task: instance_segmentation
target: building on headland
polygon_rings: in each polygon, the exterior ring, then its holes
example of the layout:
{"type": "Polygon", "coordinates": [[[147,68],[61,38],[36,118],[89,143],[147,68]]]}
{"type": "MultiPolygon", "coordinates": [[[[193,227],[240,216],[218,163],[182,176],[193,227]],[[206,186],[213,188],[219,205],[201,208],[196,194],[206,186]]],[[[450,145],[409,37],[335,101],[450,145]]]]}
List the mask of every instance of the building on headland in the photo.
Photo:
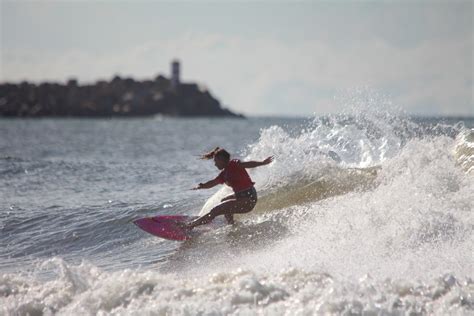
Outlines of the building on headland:
{"type": "Polygon", "coordinates": [[[171,64],[171,90],[176,91],[177,91],[178,88],[180,84],[180,64],[179,60],[175,59],[174,59],[171,64]]]}
{"type": "Polygon", "coordinates": [[[244,117],[222,107],[219,101],[213,97],[207,88],[192,82],[188,83],[182,83],[180,77],[181,66],[179,60],[175,59],[171,64],[171,75],[169,79],[159,74],[154,80],[137,81],[131,78],[123,78],[115,75],[111,81],[99,81],[94,84],[80,85],[74,77],[65,84],[53,84],[49,83],[33,84],[25,82],[19,84],[9,83],[0,84],[0,116],[33,117],[95,117],[163,115],[192,117],[197,116],[220,117],[244,117]]]}

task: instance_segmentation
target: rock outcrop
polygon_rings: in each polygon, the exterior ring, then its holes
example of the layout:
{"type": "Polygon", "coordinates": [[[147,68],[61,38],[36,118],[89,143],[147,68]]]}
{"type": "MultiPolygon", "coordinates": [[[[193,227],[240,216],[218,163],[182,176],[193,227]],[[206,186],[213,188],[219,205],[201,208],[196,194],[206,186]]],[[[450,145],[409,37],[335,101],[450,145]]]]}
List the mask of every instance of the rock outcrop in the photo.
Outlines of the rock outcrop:
{"type": "Polygon", "coordinates": [[[189,117],[196,116],[208,116],[244,117],[221,107],[220,103],[207,90],[193,83],[180,83],[177,87],[172,87],[169,79],[159,75],[154,80],[136,81],[130,78],[121,78],[117,76],[110,81],[99,81],[92,85],[78,85],[77,80],[69,80],[67,84],[49,83],[42,83],[38,85],[26,82],[18,84],[5,83],[0,85],[0,116],[11,117],[79,117],[146,116],[160,114],[164,115],[189,117]]]}

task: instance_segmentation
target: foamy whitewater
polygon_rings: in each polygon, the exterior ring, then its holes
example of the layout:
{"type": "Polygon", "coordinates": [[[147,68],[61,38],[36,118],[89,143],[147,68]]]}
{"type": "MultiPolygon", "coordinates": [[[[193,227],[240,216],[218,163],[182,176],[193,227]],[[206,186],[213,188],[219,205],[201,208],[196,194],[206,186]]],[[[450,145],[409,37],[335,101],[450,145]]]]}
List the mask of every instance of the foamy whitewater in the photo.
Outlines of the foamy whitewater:
{"type": "Polygon", "coordinates": [[[464,315],[474,314],[473,248],[474,242],[474,119],[414,119],[398,114],[357,108],[352,113],[305,119],[252,118],[245,120],[190,119],[36,120],[0,120],[0,192],[2,202],[0,216],[0,315],[297,315],[330,314],[403,315],[407,314],[464,315]],[[131,223],[132,219],[159,214],[203,214],[231,191],[222,186],[210,190],[190,191],[193,186],[216,176],[218,171],[211,162],[198,160],[197,155],[216,146],[227,148],[236,157],[248,160],[276,156],[271,165],[249,170],[260,197],[255,211],[239,217],[237,226],[225,226],[205,232],[185,243],[163,240],[143,232],[131,223]]]}

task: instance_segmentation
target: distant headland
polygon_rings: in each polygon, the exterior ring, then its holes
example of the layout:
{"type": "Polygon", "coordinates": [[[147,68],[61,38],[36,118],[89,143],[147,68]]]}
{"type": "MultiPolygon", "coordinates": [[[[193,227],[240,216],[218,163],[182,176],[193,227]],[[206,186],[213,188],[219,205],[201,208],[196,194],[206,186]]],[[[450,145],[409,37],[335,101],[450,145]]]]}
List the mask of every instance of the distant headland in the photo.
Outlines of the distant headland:
{"type": "Polygon", "coordinates": [[[42,83],[38,85],[26,82],[15,84],[10,83],[0,84],[0,116],[7,117],[125,117],[159,115],[182,117],[194,117],[198,116],[215,117],[230,117],[243,118],[241,114],[236,114],[227,109],[222,108],[220,102],[211,95],[207,89],[195,83],[184,83],[180,81],[180,61],[174,60],[171,64],[171,75],[169,79],[159,74],[154,80],[136,81],[130,78],[123,78],[116,76],[110,81],[99,81],[91,85],[79,85],[76,79],[70,79],[67,84],[49,83],[42,83]]]}

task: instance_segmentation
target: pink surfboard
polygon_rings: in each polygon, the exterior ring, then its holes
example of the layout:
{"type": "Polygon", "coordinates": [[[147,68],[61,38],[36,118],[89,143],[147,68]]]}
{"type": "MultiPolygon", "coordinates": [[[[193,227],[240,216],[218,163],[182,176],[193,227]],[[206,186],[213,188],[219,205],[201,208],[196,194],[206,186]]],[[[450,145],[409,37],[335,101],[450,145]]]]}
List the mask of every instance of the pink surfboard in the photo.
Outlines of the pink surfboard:
{"type": "Polygon", "coordinates": [[[151,234],[165,239],[181,241],[187,240],[191,238],[190,232],[183,229],[176,224],[178,222],[184,222],[191,221],[197,218],[196,216],[174,215],[160,215],[162,216],[157,216],[138,219],[132,222],[136,225],[143,230],[151,234]]]}

